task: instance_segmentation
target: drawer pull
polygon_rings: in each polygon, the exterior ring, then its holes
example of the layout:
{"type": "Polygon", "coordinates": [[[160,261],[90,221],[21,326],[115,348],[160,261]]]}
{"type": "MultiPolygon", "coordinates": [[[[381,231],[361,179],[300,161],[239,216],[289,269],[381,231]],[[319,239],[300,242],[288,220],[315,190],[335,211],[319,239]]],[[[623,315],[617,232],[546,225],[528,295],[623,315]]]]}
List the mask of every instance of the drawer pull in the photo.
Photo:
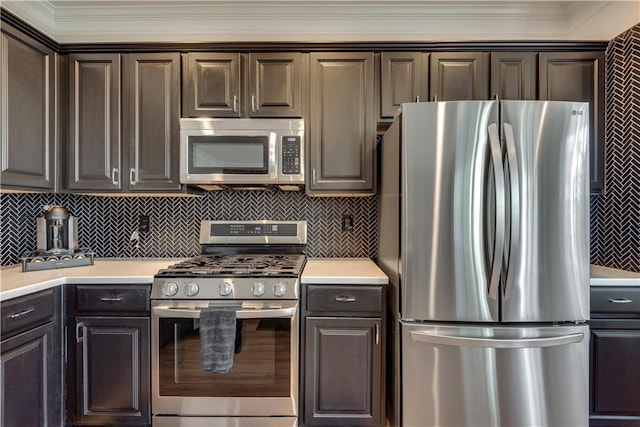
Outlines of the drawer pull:
{"type": "Polygon", "coordinates": [[[609,298],[608,301],[612,303],[621,304],[631,303],[634,302],[630,299],[626,298],[609,298]]]}
{"type": "Polygon", "coordinates": [[[32,313],[33,311],[34,313],[35,308],[31,308],[17,313],[15,313],[9,316],[10,319],[16,319],[21,317],[32,313]]]}
{"type": "Polygon", "coordinates": [[[339,295],[335,297],[335,301],[342,302],[355,302],[356,300],[356,298],[352,296],[343,295],[339,295]]]}
{"type": "Polygon", "coordinates": [[[118,302],[122,301],[123,298],[121,297],[102,297],[99,299],[103,302],[118,302]]]}

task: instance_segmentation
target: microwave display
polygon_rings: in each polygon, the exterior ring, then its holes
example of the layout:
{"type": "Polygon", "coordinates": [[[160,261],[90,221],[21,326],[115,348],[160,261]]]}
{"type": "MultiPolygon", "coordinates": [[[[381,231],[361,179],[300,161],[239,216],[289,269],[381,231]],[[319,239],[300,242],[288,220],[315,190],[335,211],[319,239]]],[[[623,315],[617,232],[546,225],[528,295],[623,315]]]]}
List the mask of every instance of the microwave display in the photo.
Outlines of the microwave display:
{"type": "Polygon", "coordinates": [[[268,156],[269,136],[237,136],[227,135],[225,136],[193,136],[189,138],[190,151],[189,162],[189,170],[193,173],[232,173],[255,174],[268,174],[268,156]]]}

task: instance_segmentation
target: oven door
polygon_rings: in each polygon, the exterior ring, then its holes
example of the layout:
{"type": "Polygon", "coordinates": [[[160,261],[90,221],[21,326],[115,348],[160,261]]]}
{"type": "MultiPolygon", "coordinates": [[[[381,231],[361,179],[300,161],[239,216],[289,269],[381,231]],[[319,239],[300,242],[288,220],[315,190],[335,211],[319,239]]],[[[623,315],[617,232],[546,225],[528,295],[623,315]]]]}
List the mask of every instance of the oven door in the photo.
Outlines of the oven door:
{"type": "Polygon", "coordinates": [[[298,393],[298,301],[238,301],[236,315],[237,322],[236,345],[233,366],[227,374],[220,374],[202,370],[200,357],[199,313],[201,308],[219,305],[228,307],[232,301],[152,301],[152,406],[154,415],[203,416],[296,416],[298,393]]]}

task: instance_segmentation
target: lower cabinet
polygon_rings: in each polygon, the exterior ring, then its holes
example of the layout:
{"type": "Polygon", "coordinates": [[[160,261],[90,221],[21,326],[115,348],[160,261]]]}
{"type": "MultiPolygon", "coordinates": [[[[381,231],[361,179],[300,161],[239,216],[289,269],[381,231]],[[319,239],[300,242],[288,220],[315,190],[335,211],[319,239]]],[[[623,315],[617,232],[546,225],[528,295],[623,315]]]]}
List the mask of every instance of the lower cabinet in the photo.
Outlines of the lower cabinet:
{"type": "Polygon", "coordinates": [[[4,427],[49,426],[59,426],[62,419],[62,393],[60,325],[58,321],[60,317],[60,293],[58,288],[14,299],[2,303],[2,327],[0,385],[2,392],[0,398],[0,425],[4,427]]]}
{"type": "Polygon", "coordinates": [[[76,286],[67,293],[68,313],[68,354],[67,377],[68,388],[67,405],[67,425],[113,425],[146,426],[151,424],[150,395],[150,342],[149,285],[115,285],[103,286],[93,285],[89,286],[76,286]]]}
{"type": "Polygon", "coordinates": [[[384,344],[382,300],[383,291],[380,286],[361,286],[303,285],[303,359],[303,371],[301,424],[305,426],[384,426],[385,418],[383,399],[384,393],[384,344]]]}

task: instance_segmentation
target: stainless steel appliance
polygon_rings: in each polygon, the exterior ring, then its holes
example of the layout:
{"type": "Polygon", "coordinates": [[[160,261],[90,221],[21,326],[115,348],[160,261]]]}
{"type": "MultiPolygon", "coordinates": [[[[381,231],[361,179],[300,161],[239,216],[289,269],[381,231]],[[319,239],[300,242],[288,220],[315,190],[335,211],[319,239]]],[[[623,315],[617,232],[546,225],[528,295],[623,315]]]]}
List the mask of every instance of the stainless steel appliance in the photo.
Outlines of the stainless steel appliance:
{"type": "Polygon", "coordinates": [[[589,252],[588,103],[528,101],[463,101],[405,104],[382,142],[382,170],[379,212],[379,262],[394,288],[390,315],[395,319],[392,338],[395,343],[390,409],[394,426],[588,426],[588,380],[589,252]]]}
{"type": "Polygon", "coordinates": [[[69,214],[68,209],[62,206],[46,206],[44,215],[37,218],[37,252],[44,254],[58,254],[71,252],[78,249],[77,234],[77,219],[69,214]]]}
{"type": "Polygon", "coordinates": [[[180,426],[297,426],[299,319],[298,315],[299,277],[305,264],[306,222],[264,221],[202,221],[200,237],[203,254],[162,270],[155,275],[152,290],[152,399],[153,425],[157,427],[180,426]],[[234,307],[236,322],[235,353],[231,370],[223,375],[201,369],[200,311],[206,307],[234,307]]]}
{"type": "Polygon", "coordinates": [[[229,119],[191,118],[180,120],[180,183],[198,185],[204,188],[214,188],[221,185],[267,185],[272,184],[284,186],[304,184],[304,120],[278,119],[229,119]]]}

